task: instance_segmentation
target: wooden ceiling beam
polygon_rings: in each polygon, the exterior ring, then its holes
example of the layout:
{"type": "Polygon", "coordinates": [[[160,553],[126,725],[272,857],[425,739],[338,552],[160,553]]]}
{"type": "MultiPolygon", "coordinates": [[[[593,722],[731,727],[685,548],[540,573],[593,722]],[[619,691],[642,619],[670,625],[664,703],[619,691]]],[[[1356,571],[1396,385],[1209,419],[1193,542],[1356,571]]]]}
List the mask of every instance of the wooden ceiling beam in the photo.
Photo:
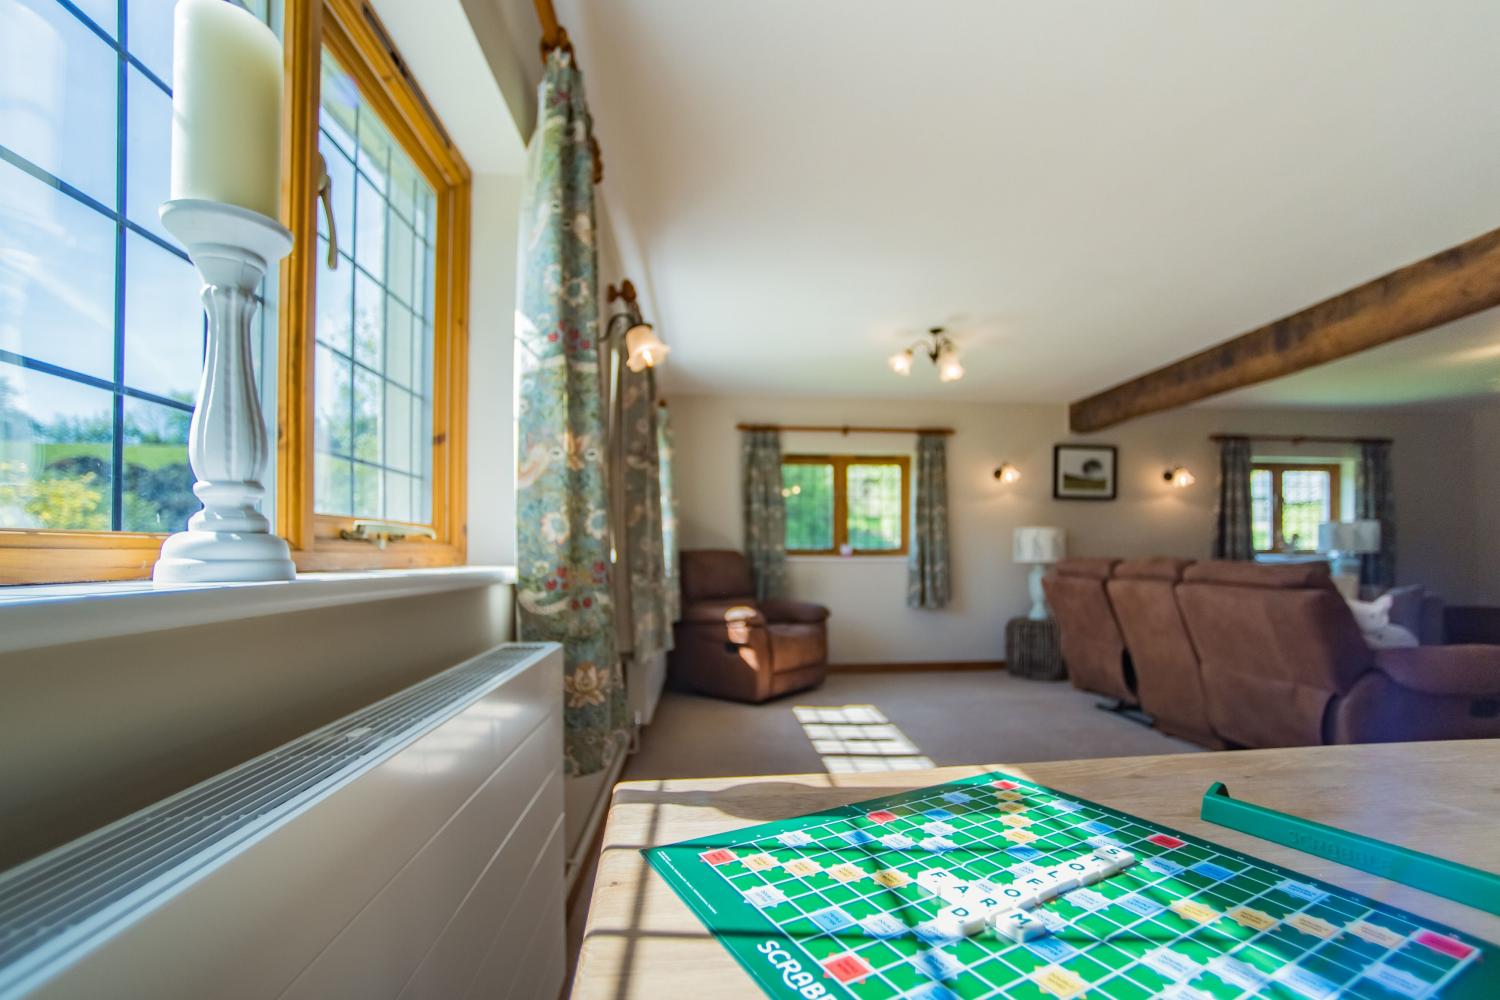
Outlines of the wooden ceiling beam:
{"type": "Polygon", "coordinates": [[[1405,337],[1500,304],[1500,232],[1499,228],[1349,290],[1296,313],[1071,404],[1068,419],[1073,432],[1099,431],[1133,418],[1181,406],[1239,388],[1298,372],[1405,337]]]}

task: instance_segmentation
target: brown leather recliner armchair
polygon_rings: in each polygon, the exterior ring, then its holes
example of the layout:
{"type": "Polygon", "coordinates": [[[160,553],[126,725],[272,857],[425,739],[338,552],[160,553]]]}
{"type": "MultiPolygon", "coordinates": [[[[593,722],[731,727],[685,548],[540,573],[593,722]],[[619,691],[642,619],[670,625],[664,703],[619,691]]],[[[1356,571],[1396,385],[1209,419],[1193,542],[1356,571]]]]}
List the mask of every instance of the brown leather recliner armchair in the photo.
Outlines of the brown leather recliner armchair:
{"type": "Polygon", "coordinates": [[[1060,560],[1042,582],[1053,617],[1058,622],[1060,649],[1072,683],[1077,688],[1113,698],[1126,705],[1135,704],[1134,685],[1124,643],[1105,589],[1105,583],[1117,563],[1115,559],[1074,557],[1060,560]]]}
{"type": "Polygon", "coordinates": [[[1105,585],[1121,633],[1128,650],[1141,709],[1150,716],[1159,730],[1207,747],[1223,748],[1224,743],[1214,734],[1207,713],[1200,673],[1200,664],[1177,603],[1173,589],[1193,560],[1162,557],[1121,561],[1105,585]]]}
{"type": "Polygon", "coordinates": [[[821,684],[826,673],[827,655],[826,621],[830,611],[821,605],[786,599],[756,600],[749,564],[741,553],[731,550],[686,550],[681,553],[682,617],[675,627],[675,646],[669,656],[669,682],[676,688],[733,700],[756,703],[821,684]]]}
{"type": "Polygon", "coordinates": [[[1199,655],[1207,715],[1216,734],[1241,746],[1258,747],[1409,740],[1500,737],[1500,646],[1462,645],[1373,650],[1368,647],[1347,605],[1332,584],[1326,563],[1270,567],[1251,563],[1205,562],[1188,567],[1176,589],[1179,607],[1199,655]]]}

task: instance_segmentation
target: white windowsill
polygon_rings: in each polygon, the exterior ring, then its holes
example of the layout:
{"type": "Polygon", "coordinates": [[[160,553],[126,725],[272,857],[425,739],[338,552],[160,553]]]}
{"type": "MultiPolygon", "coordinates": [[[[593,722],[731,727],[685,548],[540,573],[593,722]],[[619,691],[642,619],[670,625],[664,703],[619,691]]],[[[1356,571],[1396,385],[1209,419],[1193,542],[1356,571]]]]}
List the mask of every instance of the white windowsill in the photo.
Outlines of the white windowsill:
{"type": "Polygon", "coordinates": [[[510,583],[517,581],[514,566],[463,566],[446,568],[305,574],[290,582],[155,586],[149,581],[0,587],[0,653],[256,617],[510,583]]]}

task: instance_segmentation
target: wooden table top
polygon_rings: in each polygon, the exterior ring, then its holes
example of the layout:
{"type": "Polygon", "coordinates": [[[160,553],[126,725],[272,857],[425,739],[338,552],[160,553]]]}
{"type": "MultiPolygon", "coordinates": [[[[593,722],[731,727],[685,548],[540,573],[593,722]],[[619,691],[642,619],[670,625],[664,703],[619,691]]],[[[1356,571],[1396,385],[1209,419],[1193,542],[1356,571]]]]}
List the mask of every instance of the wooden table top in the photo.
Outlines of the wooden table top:
{"type": "Polygon", "coordinates": [[[639,850],[816,811],[998,769],[1173,827],[1372,897],[1494,942],[1500,942],[1500,917],[1197,819],[1201,796],[1213,780],[1221,780],[1239,798],[1492,871],[1500,871],[1500,740],[1300,748],[962,767],[871,774],[771,776],[626,782],[616,785],[572,996],[579,999],[758,997],[760,990],[666,883],[649,870],[639,850]]]}

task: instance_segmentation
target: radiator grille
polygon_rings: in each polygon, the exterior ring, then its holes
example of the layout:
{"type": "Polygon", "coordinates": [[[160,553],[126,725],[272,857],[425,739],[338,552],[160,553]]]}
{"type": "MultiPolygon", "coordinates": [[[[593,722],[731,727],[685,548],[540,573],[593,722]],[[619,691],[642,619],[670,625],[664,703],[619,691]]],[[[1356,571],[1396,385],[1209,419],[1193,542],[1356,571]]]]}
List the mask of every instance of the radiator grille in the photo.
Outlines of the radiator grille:
{"type": "Polygon", "coordinates": [[[119,921],[148,908],[243,843],[289,820],[317,799],[388,758],[484,696],[506,676],[552,648],[542,644],[507,644],[449,669],[370,706],[21,865],[0,875],[0,995],[4,995],[119,921]]]}

